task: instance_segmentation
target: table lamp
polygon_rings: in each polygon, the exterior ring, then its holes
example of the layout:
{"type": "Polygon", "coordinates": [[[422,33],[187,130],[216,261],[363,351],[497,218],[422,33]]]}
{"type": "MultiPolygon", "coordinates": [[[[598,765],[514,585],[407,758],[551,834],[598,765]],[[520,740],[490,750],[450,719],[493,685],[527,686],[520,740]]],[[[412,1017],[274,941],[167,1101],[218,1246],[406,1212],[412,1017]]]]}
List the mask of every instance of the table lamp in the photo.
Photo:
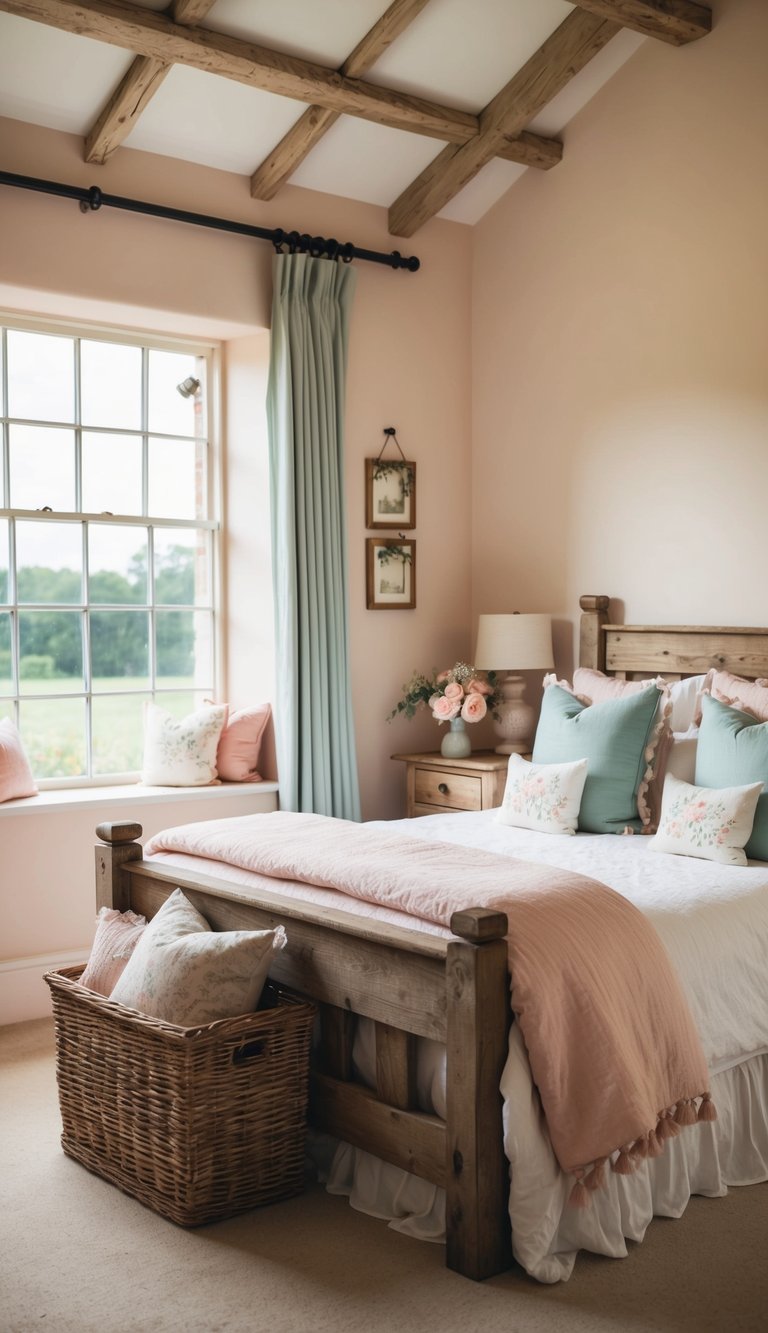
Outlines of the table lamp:
{"type": "Polygon", "coordinates": [[[547,614],[529,613],[480,615],[474,663],[477,668],[507,673],[500,682],[501,700],[497,707],[500,720],[494,722],[494,727],[502,742],[494,748],[499,754],[526,753],[530,750],[534,723],[534,710],[523,698],[525,683],[524,678],[511,672],[532,669],[550,670],[554,664],[552,644],[551,617],[547,614]]]}

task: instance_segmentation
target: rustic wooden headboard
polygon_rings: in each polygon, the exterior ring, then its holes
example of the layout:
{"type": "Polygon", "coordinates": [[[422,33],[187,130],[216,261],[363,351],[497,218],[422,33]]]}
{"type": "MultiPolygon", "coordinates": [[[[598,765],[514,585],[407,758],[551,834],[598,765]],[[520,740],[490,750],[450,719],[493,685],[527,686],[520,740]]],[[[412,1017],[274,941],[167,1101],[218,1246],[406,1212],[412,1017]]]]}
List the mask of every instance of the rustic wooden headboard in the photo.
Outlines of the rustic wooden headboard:
{"type": "Polygon", "coordinates": [[[751,678],[768,677],[768,628],[724,626],[658,625],[618,625],[609,623],[609,598],[605,595],[587,595],[580,598],[581,609],[579,662],[581,666],[590,667],[623,679],[637,674],[659,673],[671,679],[704,673],[713,667],[751,678]]]}

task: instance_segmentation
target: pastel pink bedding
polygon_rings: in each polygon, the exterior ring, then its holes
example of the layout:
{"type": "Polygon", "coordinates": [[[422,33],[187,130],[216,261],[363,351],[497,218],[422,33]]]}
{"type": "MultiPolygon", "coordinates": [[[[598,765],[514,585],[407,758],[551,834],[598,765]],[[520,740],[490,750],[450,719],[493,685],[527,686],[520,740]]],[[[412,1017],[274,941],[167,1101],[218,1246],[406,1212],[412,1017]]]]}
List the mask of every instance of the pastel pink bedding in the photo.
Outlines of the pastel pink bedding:
{"type": "Polygon", "coordinates": [[[563,1170],[577,1175],[574,1203],[587,1199],[581,1179],[589,1167],[586,1186],[600,1185],[604,1161],[613,1156],[612,1168],[622,1174],[633,1170],[633,1158],[661,1153],[664,1140],[686,1125],[701,1119],[713,1118],[705,1056],[675,973],[654,928],[637,909],[612,889],[576,873],[446,843],[428,842],[386,830],[319,816],[282,812],[187,825],[159,834],[148,842],[145,852],[182,852],[228,863],[279,880],[336,889],[356,899],[396,909],[446,928],[454,911],[477,905],[507,913],[511,1003],[524,1040],[555,1153],[563,1170]]]}

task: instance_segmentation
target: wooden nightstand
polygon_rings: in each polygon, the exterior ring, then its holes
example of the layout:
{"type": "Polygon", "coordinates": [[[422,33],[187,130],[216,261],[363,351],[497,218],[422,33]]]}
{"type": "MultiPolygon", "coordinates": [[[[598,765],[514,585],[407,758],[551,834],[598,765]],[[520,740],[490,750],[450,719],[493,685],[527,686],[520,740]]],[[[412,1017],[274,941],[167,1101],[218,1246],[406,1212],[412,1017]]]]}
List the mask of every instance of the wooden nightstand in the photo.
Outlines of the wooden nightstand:
{"type": "Polygon", "coordinates": [[[408,754],[393,754],[391,758],[407,763],[407,818],[453,811],[474,811],[500,806],[505,786],[509,756],[490,751],[479,751],[464,759],[445,759],[439,752],[408,754]]]}

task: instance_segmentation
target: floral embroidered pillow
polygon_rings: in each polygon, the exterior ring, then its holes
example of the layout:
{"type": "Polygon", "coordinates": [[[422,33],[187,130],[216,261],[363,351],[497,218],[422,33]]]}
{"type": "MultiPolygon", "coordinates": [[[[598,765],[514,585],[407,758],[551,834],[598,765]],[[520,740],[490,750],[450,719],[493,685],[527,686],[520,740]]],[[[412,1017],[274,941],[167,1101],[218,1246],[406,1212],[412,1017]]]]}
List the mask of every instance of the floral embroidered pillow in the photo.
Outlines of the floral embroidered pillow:
{"type": "Polygon", "coordinates": [[[284,927],[261,931],[212,931],[205,919],[179,889],[175,889],[146,928],[109,999],[179,1026],[200,1026],[255,1010],[274,955],[287,944],[284,927]]]}
{"type": "Polygon", "coordinates": [[[763,789],[762,783],[724,788],[706,788],[686,783],[668,774],[665,784],[659,830],[649,845],[656,851],[700,858],[725,864],[744,866],[748,863],[744,848],[751,835],[758,799],[763,789]]]}
{"type": "Polygon", "coordinates": [[[227,720],[228,708],[226,704],[203,707],[183,718],[177,718],[153,703],[148,703],[145,708],[144,753],[141,779],[146,785],[169,786],[194,786],[209,785],[217,780],[216,756],[220,737],[227,720]]]}
{"type": "Polygon", "coordinates": [[[540,764],[527,761],[514,752],[510,757],[504,797],[497,818],[498,822],[539,832],[571,835],[575,833],[587,772],[587,759],[559,764],[540,764]]]}

